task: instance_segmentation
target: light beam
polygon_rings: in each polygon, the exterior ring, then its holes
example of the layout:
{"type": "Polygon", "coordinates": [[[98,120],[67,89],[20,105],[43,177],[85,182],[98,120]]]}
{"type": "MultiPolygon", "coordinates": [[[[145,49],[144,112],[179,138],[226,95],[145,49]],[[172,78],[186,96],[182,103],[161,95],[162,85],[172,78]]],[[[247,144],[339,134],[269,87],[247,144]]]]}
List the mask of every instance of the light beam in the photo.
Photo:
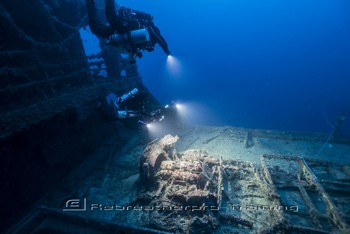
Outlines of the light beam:
{"type": "Polygon", "coordinates": [[[182,67],[180,61],[172,55],[168,55],[166,64],[168,72],[173,75],[178,75],[182,73],[182,67]]]}

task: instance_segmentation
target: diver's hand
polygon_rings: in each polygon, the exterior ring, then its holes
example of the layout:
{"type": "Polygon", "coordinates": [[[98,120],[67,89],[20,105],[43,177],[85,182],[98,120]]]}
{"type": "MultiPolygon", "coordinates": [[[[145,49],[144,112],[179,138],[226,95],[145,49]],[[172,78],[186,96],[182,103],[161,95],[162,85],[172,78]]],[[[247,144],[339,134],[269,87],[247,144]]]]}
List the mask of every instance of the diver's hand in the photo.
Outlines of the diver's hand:
{"type": "Polygon", "coordinates": [[[167,56],[171,55],[171,53],[169,49],[167,49],[163,51],[165,52],[167,56]]]}
{"type": "Polygon", "coordinates": [[[163,43],[158,43],[159,45],[163,50],[166,55],[169,56],[171,53],[167,46],[168,45],[161,44],[163,43]]]}

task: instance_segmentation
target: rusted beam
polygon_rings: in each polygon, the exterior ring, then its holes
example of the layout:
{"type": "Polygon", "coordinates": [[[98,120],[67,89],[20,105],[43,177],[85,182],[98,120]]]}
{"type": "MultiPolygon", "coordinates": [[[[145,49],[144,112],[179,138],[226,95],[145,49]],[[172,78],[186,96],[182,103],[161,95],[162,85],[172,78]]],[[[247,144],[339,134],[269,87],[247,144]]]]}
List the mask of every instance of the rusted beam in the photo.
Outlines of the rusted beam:
{"type": "Polygon", "coordinates": [[[218,186],[217,197],[217,203],[218,207],[221,207],[222,199],[222,189],[223,191],[222,182],[222,157],[220,157],[218,172],[218,184],[217,188],[218,186]]]}
{"type": "MultiPolygon", "coordinates": [[[[313,133],[307,132],[295,132],[277,131],[257,129],[253,129],[241,128],[230,127],[225,129],[222,134],[225,134],[239,139],[243,141],[246,137],[247,132],[251,132],[254,136],[254,138],[264,138],[281,140],[294,141],[306,141],[317,142],[321,144],[323,142],[328,138],[328,134],[313,133]]],[[[350,145],[350,136],[342,136],[340,137],[336,137],[331,140],[331,142],[336,143],[345,144],[350,145]]]]}
{"type": "Polygon", "coordinates": [[[329,215],[329,217],[339,230],[344,231],[349,231],[349,228],[345,221],[344,221],[342,217],[337,210],[337,208],[332,201],[330,197],[321,184],[320,184],[315,176],[311,170],[306,163],[305,160],[300,159],[296,162],[298,162],[306,179],[307,183],[311,186],[314,186],[318,192],[322,197],[327,207],[327,211],[329,215]]]}
{"type": "Polygon", "coordinates": [[[317,228],[322,229],[322,227],[318,219],[319,214],[318,213],[316,208],[312,202],[304,187],[300,184],[299,183],[298,187],[303,199],[308,207],[309,208],[308,211],[310,215],[313,222],[317,228]]]}

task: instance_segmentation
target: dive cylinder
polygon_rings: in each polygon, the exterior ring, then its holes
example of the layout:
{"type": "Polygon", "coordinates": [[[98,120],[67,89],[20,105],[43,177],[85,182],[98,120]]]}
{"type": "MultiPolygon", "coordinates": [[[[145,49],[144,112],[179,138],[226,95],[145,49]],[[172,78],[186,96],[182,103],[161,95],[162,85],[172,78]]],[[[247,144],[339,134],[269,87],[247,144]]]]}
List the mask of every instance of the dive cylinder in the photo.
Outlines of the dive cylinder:
{"type": "Polygon", "coordinates": [[[113,45],[116,46],[124,46],[135,45],[149,42],[150,40],[150,36],[148,30],[145,28],[141,29],[139,29],[131,31],[126,33],[120,34],[112,34],[109,39],[108,43],[113,45]]]}
{"type": "Polygon", "coordinates": [[[117,114],[117,118],[121,119],[130,118],[134,118],[138,117],[137,111],[131,110],[120,110],[122,111],[117,111],[116,116],[117,114]]]}
{"type": "Polygon", "coordinates": [[[119,96],[118,102],[121,103],[128,99],[129,98],[135,95],[138,91],[137,87],[136,89],[135,87],[134,89],[125,94],[120,97],[119,96]]]}

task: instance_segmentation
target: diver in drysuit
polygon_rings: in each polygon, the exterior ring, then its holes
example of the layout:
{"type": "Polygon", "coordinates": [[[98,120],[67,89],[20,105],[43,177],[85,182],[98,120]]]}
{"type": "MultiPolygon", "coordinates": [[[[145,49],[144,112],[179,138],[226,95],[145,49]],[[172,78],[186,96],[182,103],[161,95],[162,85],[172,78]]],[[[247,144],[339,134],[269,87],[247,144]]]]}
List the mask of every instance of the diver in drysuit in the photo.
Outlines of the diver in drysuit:
{"type": "Polygon", "coordinates": [[[161,122],[165,119],[175,123],[177,118],[177,104],[173,102],[157,109],[150,111],[145,109],[145,105],[148,103],[149,99],[145,90],[135,88],[118,97],[116,93],[110,93],[104,98],[100,100],[97,107],[99,110],[102,118],[106,121],[112,121],[124,119],[132,119],[139,118],[138,123],[144,125],[149,124],[153,122],[161,122]]]}
{"type": "Polygon", "coordinates": [[[122,119],[139,118],[143,116],[147,113],[144,108],[148,100],[147,96],[144,90],[140,90],[136,88],[133,89],[118,97],[115,93],[109,93],[105,98],[100,100],[99,104],[97,106],[104,120],[109,121],[114,121],[118,119],[122,119]]]}
{"type": "Polygon", "coordinates": [[[141,58],[144,50],[151,52],[154,48],[155,44],[159,44],[160,46],[167,55],[170,55],[167,43],[161,34],[159,29],[154,25],[153,18],[150,14],[123,7],[116,7],[115,0],[105,0],[105,12],[108,23],[107,25],[100,22],[97,18],[97,12],[94,0],[86,0],[86,4],[88,12],[90,29],[96,35],[103,38],[108,39],[108,43],[121,49],[134,58],[138,57],[141,58]]]}

